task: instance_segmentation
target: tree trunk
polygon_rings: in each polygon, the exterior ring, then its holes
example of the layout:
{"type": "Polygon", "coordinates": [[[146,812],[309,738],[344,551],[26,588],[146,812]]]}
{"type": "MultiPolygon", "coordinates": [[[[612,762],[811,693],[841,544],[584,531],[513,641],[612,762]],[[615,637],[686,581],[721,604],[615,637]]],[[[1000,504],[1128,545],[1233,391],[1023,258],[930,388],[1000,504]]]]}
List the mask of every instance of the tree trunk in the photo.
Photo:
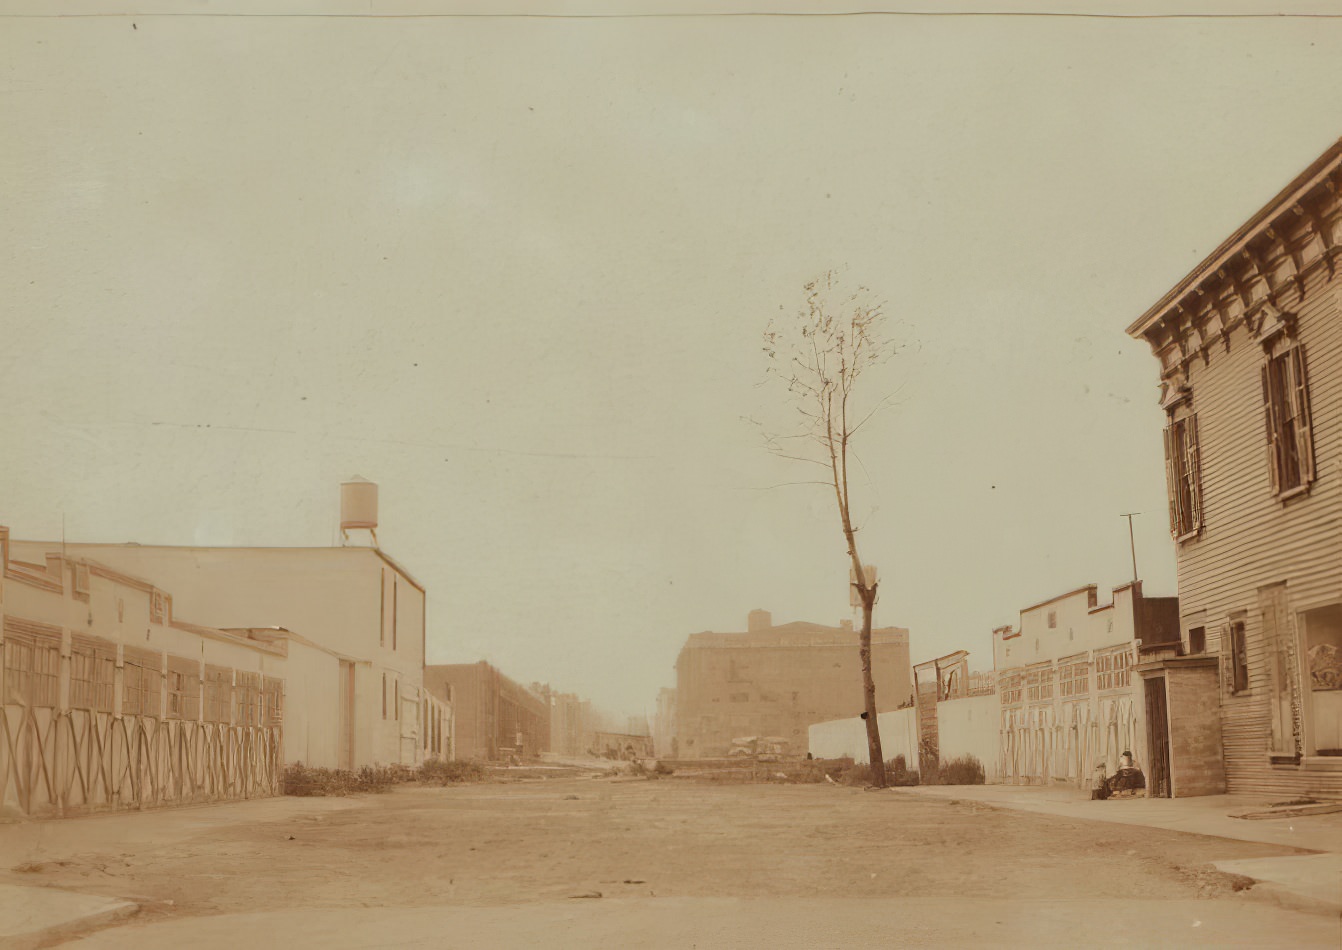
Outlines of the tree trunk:
{"type": "Polygon", "coordinates": [[[874,591],[869,593],[865,588],[862,592],[863,608],[863,620],[860,641],[860,655],[865,705],[865,720],[873,787],[886,788],[885,766],[878,726],[874,679],[872,671],[872,626],[874,591]]]}

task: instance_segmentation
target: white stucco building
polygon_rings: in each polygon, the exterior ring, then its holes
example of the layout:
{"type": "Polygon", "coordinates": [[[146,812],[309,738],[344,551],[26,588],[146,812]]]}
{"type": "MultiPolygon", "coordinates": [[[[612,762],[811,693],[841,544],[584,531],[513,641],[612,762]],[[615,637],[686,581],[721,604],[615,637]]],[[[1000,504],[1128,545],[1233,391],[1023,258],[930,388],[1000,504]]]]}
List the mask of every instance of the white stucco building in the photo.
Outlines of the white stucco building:
{"type": "Polygon", "coordinates": [[[1020,610],[1018,626],[1004,626],[994,631],[994,656],[1000,713],[1001,780],[1010,783],[1047,783],[1058,780],[1084,786],[1099,763],[1112,773],[1122,751],[1131,751],[1143,767],[1148,761],[1144,725],[1145,713],[1140,684],[1132,672],[1141,646],[1177,639],[1177,598],[1146,598],[1138,581],[1114,589],[1109,603],[1100,604],[1094,584],[1074,590],[1020,610]]]}
{"type": "Polygon", "coordinates": [[[234,631],[246,642],[269,644],[290,654],[282,673],[289,702],[283,733],[283,762],[352,770],[369,765],[417,765],[430,756],[450,757],[453,732],[448,697],[431,695],[424,685],[426,620],[424,588],[408,571],[376,546],[376,485],[359,481],[342,485],[342,528],[367,531],[372,543],[316,548],[217,547],[23,541],[8,542],[15,560],[40,566],[54,558],[78,560],[106,573],[135,579],[150,591],[156,617],[186,616],[209,622],[213,628],[234,631]]]}
{"type": "MultiPolygon", "coordinates": [[[[290,690],[312,696],[311,714],[307,722],[292,721],[286,726],[285,761],[354,769],[365,765],[416,764],[423,760],[425,589],[389,556],[372,547],[300,548],[228,548],[66,543],[66,553],[134,577],[152,579],[169,612],[209,620],[214,627],[257,631],[281,627],[264,636],[312,645],[327,659],[293,665],[286,671],[290,690]]],[[[63,549],[59,542],[13,541],[15,556],[36,563],[63,549]]]]}

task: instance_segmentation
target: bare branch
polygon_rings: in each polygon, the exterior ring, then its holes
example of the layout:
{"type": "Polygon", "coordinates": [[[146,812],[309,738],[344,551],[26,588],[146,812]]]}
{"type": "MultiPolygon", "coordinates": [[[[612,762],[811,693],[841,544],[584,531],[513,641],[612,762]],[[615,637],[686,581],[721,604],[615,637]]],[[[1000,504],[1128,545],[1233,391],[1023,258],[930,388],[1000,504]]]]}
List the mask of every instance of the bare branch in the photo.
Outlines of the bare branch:
{"type": "Polygon", "coordinates": [[[830,482],[821,480],[804,480],[802,481],[796,481],[779,483],[772,485],[759,487],[755,486],[746,486],[737,490],[763,491],[771,490],[783,487],[806,485],[818,485],[824,487],[828,487],[830,482]]]}

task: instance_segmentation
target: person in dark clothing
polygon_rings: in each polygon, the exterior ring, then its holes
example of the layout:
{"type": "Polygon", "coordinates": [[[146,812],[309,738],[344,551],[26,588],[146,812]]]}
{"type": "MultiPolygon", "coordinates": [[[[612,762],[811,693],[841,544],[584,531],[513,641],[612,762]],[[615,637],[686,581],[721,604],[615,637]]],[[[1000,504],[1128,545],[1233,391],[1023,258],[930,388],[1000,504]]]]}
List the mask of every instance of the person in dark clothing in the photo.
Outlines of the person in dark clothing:
{"type": "Polygon", "coordinates": [[[1135,791],[1145,789],[1146,785],[1144,775],[1140,769],[1135,766],[1131,752],[1126,750],[1121,754],[1119,767],[1115,775],[1109,778],[1106,783],[1108,794],[1126,791],[1135,791]]]}

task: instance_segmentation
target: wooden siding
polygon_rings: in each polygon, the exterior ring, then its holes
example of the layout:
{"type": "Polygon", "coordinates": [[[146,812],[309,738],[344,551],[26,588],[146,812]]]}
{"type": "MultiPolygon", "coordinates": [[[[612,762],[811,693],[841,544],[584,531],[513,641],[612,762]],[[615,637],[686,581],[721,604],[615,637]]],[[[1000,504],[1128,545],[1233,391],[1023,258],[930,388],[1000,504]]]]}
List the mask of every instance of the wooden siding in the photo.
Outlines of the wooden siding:
{"type": "Polygon", "coordinates": [[[1203,526],[1199,536],[1179,544],[1178,563],[1181,627],[1206,626],[1208,651],[1223,653],[1221,697],[1226,775],[1229,792],[1342,797],[1342,770],[1329,769],[1325,763],[1273,764],[1269,758],[1271,728],[1269,663],[1259,588],[1284,583],[1290,621],[1286,635],[1296,636],[1296,613],[1342,600],[1342,279],[1320,266],[1307,275],[1304,299],[1287,288],[1279,292],[1277,306],[1298,316],[1297,337],[1306,350],[1316,475],[1308,493],[1283,501],[1272,493],[1266,451],[1260,373],[1265,351],[1242,322],[1188,365],[1188,379],[1200,437],[1203,526]],[[1232,694],[1228,684],[1228,623],[1238,614],[1246,625],[1249,682],[1247,690],[1232,694]]]}

